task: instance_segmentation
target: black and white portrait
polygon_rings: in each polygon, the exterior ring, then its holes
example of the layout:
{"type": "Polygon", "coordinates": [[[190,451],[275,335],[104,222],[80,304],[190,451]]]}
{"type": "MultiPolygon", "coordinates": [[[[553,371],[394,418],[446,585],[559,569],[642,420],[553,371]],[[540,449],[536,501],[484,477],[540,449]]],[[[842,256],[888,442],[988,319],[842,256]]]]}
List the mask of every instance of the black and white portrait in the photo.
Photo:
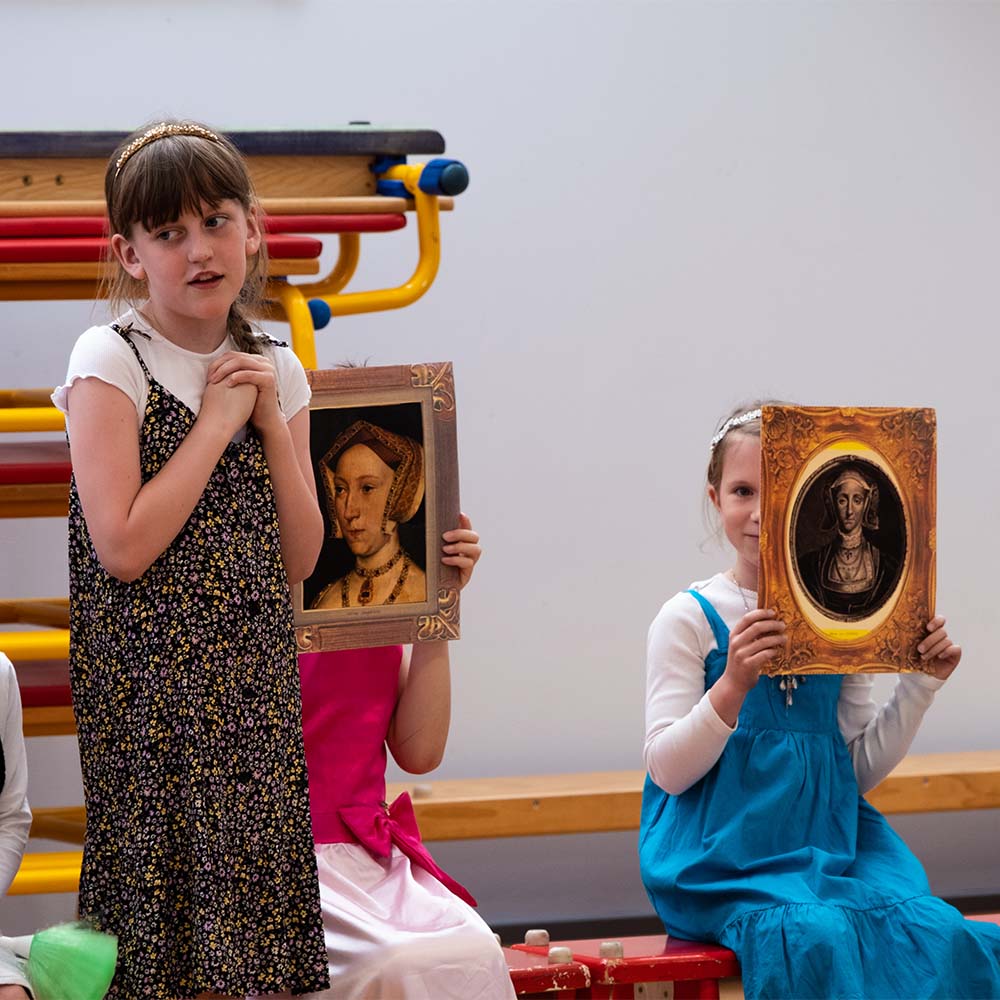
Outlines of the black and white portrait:
{"type": "Polygon", "coordinates": [[[859,621],[880,610],[895,591],[905,562],[907,541],[904,510],[898,492],[886,473],[872,462],[850,454],[825,464],[813,474],[799,493],[792,516],[793,564],[802,587],[821,612],[840,621],[859,621]]]}

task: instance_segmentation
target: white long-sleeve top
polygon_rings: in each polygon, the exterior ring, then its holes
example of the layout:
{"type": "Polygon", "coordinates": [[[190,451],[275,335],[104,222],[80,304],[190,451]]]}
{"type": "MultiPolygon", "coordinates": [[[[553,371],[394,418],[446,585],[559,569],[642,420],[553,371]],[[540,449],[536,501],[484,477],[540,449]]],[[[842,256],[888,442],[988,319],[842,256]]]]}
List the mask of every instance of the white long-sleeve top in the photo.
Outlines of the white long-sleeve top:
{"type": "Polygon", "coordinates": [[[0,895],[5,895],[19,868],[31,825],[31,814],[27,799],[27,767],[22,725],[22,715],[19,689],[13,665],[4,654],[0,652],[0,741],[3,749],[5,776],[0,797],[0,895]]]}
{"type": "MultiPolygon", "coordinates": [[[[646,729],[644,762],[653,781],[670,794],[680,794],[704,776],[718,760],[733,730],[716,713],[705,689],[705,657],[718,646],[701,606],[691,594],[682,591],[665,603],[649,628],[647,647],[646,729]]],[[[873,678],[866,674],[844,676],[838,706],[838,724],[851,755],[860,791],[862,795],[877,785],[904,757],[935,694],[944,682],[925,674],[901,674],[889,699],[880,709],[872,697],[873,678]]],[[[713,605],[731,631],[747,611],[739,588],[727,575],[721,573],[691,585],[713,605]]],[[[750,608],[756,607],[756,594],[743,590],[750,608]]]]}

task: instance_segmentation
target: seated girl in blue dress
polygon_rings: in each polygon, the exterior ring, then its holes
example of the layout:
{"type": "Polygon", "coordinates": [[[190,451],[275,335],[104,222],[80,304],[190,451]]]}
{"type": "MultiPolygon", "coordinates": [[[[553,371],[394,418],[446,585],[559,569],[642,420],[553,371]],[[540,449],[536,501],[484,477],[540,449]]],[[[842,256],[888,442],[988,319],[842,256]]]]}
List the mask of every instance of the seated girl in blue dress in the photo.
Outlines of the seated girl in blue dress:
{"type": "Polygon", "coordinates": [[[760,675],[785,640],[784,625],[770,609],[757,609],[760,496],[760,409],[756,406],[732,413],[712,439],[707,491],[736,557],[731,567],[669,599],[654,620],[648,636],[645,759],[647,770],[640,835],[640,864],[647,891],[668,932],[680,938],[717,941],[733,950],[741,961],[745,997],[928,998],[1000,997],[1000,927],[965,920],[958,911],[931,895],[923,867],[881,815],[862,798],[902,760],[936,692],[959,663],[962,650],[948,637],[943,617],[933,617],[918,648],[929,672],[900,675],[891,697],[880,709],[871,698],[871,675],[826,675],[784,680],[760,675]]]}

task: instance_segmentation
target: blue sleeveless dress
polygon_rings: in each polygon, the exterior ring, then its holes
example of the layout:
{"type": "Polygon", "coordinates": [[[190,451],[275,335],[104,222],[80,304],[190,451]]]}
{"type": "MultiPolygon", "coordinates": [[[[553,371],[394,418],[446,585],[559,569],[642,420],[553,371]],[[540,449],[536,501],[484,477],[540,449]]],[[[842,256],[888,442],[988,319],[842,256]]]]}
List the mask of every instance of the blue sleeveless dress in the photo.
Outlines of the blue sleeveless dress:
{"type": "MultiPolygon", "coordinates": [[[[921,864],[880,814],[859,796],[852,762],[836,720],[841,676],[809,676],[788,708],[776,682],[763,677],[745,700],[736,729],[714,767],[682,795],[670,796],[646,777],[639,842],[641,872],[648,894],[668,933],[683,939],[716,941],[733,950],[740,959],[746,998],[1000,998],[1000,926],[964,920],[958,911],[932,895],[921,864]]],[[[729,630],[710,602],[692,590],[711,626],[718,647],[706,657],[706,690],[718,680],[726,666],[729,630]]]]}

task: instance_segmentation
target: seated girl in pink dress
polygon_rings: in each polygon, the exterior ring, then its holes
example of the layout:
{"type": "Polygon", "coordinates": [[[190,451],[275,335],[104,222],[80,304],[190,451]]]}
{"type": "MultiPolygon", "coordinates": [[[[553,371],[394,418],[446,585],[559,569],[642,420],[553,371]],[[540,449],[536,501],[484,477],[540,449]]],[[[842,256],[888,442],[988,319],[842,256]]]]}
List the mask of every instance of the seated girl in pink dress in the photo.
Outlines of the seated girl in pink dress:
{"type": "MultiPolygon", "coordinates": [[[[385,801],[386,746],[401,769],[418,775],[435,769],[443,757],[450,720],[449,643],[441,642],[299,655],[311,807],[331,988],[313,998],[426,1000],[514,998],[504,956],[487,925],[471,907],[476,904],[469,893],[436,865],[420,840],[409,797],[405,794],[388,806],[385,801]]],[[[481,553],[479,537],[463,514],[458,528],[444,533],[443,562],[460,569],[460,587],[466,584],[481,553]]]]}

